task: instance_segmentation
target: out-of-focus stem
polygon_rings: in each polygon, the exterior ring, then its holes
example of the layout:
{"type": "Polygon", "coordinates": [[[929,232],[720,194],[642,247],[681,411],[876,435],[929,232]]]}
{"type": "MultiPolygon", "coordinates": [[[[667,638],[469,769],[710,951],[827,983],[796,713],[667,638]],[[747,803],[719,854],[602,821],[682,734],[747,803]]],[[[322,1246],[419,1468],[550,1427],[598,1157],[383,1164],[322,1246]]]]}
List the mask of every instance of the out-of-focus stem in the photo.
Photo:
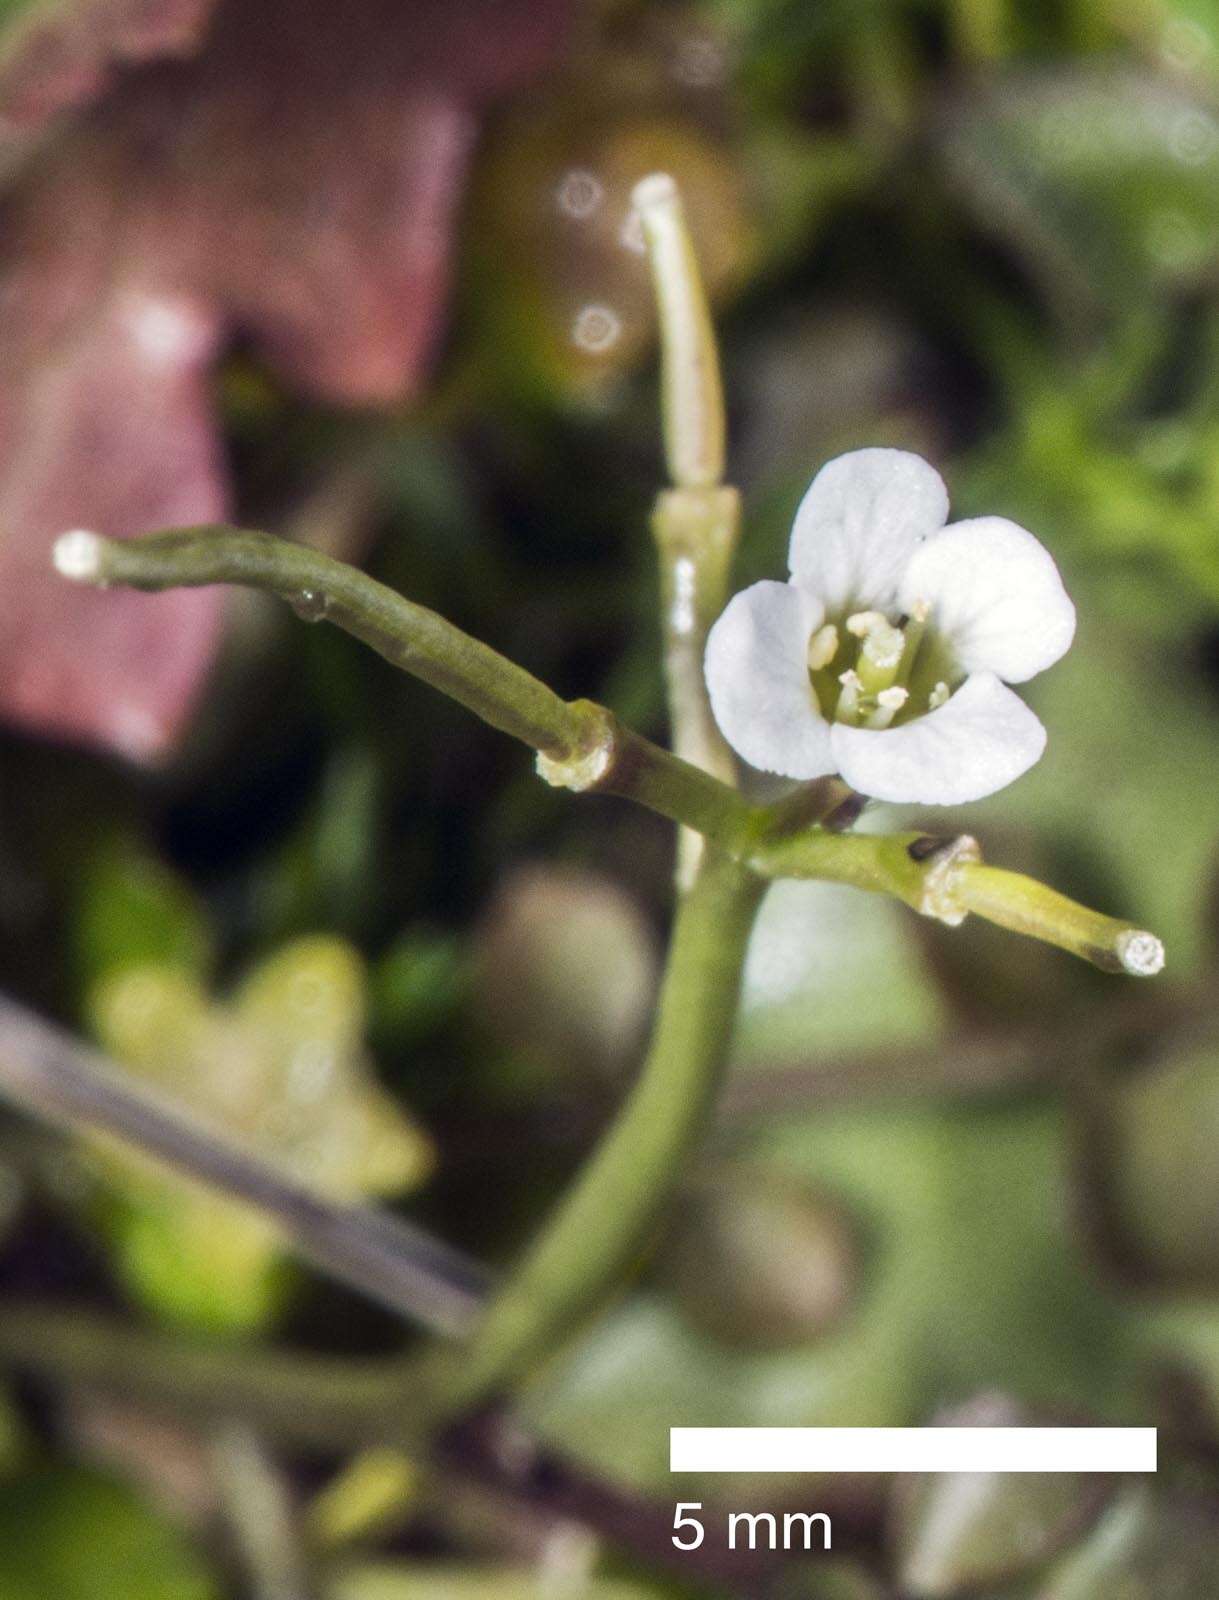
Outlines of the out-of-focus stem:
{"type": "Polygon", "coordinates": [[[82,1310],[9,1301],[0,1320],[0,1363],[68,1388],[95,1387],[172,1416],[204,1423],[237,1415],[273,1439],[308,1444],[328,1453],[384,1441],[404,1446],[412,1457],[428,1452],[443,1473],[491,1492],[514,1511],[581,1522],[641,1562],[673,1565],[684,1580],[694,1576],[720,1591],[738,1589],[758,1576],[757,1552],[674,1552],[671,1540],[673,1502],[648,1498],[600,1479],[546,1448],[516,1421],[489,1414],[436,1440],[418,1420],[404,1416],[405,1363],[397,1358],[368,1361],[343,1360],[232,1343],[200,1345],[82,1310]]]}
{"type": "Polygon", "coordinates": [[[227,1421],[217,1430],[212,1442],[213,1473],[227,1520],[242,1558],[254,1600],[306,1600],[309,1592],[302,1549],[286,1484],[259,1436],[246,1422],[227,1421]]]}
{"type": "Polygon", "coordinates": [[[402,1358],[357,1361],[246,1346],[237,1351],[230,1344],[200,1343],[150,1332],[83,1309],[8,1302],[0,1319],[0,1362],[73,1386],[94,1386],[106,1392],[204,1421],[238,1417],[272,1435],[330,1449],[382,1440],[400,1442],[411,1433],[401,1403],[406,1364],[402,1358]]]}
{"type": "Polygon", "coordinates": [[[948,19],[954,42],[961,55],[971,65],[990,64],[1001,59],[1009,45],[1011,25],[1007,0],[953,0],[948,9],[948,19]]]}

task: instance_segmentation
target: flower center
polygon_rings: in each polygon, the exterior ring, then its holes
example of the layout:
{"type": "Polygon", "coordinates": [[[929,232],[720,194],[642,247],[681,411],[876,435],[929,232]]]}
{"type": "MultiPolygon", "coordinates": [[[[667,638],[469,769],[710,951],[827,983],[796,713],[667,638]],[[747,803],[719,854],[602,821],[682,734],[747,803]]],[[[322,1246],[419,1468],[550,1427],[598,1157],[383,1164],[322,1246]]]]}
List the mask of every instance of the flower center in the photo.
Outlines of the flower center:
{"type": "Polygon", "coordinates": [[[909,614],[892,623],[882,612],[871,610],[848,614],[842,627],[828,622],[814,633],[807,646],[810,683],[818,708],[828,720],[876,730],[907,721],[945,704],[952,692],[940,653],[927,638],[929,607],[920,601],[909,614]]]}

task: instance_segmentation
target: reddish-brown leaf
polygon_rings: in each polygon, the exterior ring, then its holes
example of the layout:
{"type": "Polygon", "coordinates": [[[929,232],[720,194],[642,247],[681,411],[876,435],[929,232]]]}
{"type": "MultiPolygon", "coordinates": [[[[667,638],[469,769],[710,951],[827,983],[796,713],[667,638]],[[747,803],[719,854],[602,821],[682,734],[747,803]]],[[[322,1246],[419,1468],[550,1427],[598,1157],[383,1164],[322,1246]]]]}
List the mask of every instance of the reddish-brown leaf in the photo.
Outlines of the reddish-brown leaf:
{"type": "Polygon", "coordinates": [[[190,55],[197,47],[204,27],[218,0],[78,0],[72,5],[49,4],[44,0],[19,16],[0,50],[0,104],[3,108],[0,139],[32,134],[53,115],[95,100],[118,67],[170,55],[190,55]]]}
{"type": "MultiPolygon", "coordinates": [[[[118,74],[107,97],[81,112],[30,164],[8,201],[0,253],[0,713],[41,730],[103,743],[139,759],[162,753],[184,723],[212,656],[219,625],[218,596],[207,591],[150,598],[74,591],[47,572],[47,547],[57,531],[80,525],[117,535],[224,516],[229,498],[208,391],[213,359],[233,336],[243,336],[292,384],[322,399],[355,404],[393,404],[417,390],[435,346],[447,281],[449,239],[479,107],[540,66],[557,45],[567,0],[350,0],[233,0],[218,7],[196,58],[153,62],[118,74]]],[[[51,110],[80,98],[143,39],[151,52],[186,46],[202,7],[111,2],[89,10],[115,19],[109,48],[95,30],[72,58],[92,63],[76,75],[59,67],[42,103],[51,110]]],[[[27,72],[23,105],[38,101],[27,72]]]]}

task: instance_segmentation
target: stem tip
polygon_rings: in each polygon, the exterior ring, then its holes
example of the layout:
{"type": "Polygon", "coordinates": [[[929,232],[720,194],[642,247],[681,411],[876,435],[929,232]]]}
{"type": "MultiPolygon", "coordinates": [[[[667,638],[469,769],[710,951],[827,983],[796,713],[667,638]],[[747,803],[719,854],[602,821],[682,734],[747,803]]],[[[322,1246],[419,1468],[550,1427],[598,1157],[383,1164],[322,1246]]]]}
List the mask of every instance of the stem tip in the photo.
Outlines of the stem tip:
{"type": "Polygon", "coordinates": [[[1131,975],[1145,977],[1158,974],[1164,966],[1165,954],[1162,941],[1150,932],[1139,930],[1129,930],[1118,935],[1115,944],[1116,953],[1124,970],[1131,975]]]}
{"type": "Polygon", "coordinates": [[[99,535],[83,528],[63,533],[55,542],[52,551],[52,563],[61,576],[78,583],[94,583],[100,578],[105,540],[99,535]]]}
{"type": "Polygon", "coordinates": [[[632,201],[636,209],[643,212],[659,205],[667,205],[677,197],[677,187],[673,178],[666,172],[657,172],[644,177],[635,186],[632,192],[632,201]]]}

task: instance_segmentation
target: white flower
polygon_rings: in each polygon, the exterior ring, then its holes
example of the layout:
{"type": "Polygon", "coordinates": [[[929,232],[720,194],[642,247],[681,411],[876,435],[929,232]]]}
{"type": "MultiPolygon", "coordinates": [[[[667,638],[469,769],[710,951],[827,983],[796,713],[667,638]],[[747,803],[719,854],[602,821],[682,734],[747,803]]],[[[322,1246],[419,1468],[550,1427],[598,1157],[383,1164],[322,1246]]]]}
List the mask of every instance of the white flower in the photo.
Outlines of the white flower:
{"type": "Polygon", "coordinates": [[[724,737],[747,762],[761,769],[805,781],[837,772],[859,792],[895,803],[954,804],[980,798],[1012,782],[1040,759],[1047,735],[1038,718],[1005,684],[1024,682],[1060,659],[1072,641],[1076,614],[1051,556],[1029,532],[1002,517],[983,517],[946,526],[948,497],[938,472],[915,454],[890,449],[865,449],[833,459],[816,475],[798,511],[790,540],[788,583],[762,581],[735,596],[709,633],[705,667],[712,708],[724,737]]]}

